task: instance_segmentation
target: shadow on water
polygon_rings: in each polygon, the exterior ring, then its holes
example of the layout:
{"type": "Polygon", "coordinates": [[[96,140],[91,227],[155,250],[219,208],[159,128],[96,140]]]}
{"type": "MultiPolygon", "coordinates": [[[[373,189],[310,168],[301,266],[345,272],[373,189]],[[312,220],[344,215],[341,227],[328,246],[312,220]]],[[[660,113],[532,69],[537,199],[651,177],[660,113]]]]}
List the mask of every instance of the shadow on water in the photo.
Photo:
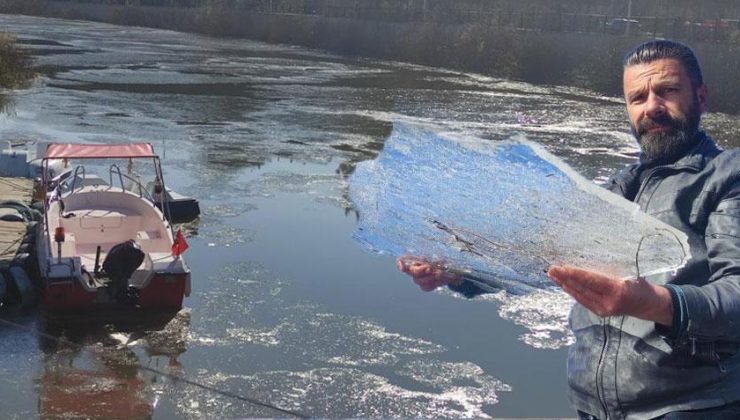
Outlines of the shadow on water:
{"type": "Polygon", "coordinates": [[[247,84],[239,83],[188,84],[161,83],[152,84],[136,83],[83,83],[67,84],[49,83],[48,86],[52,88],[61,88],[71,90],[77,90],[89,92],[102,91],[109,91],[135,94],[139,93],[154,94],[161,94],[184,95],[194,96],[201,95],[219,97],[250,97],[250,93],[253,87],[247,84]]]}

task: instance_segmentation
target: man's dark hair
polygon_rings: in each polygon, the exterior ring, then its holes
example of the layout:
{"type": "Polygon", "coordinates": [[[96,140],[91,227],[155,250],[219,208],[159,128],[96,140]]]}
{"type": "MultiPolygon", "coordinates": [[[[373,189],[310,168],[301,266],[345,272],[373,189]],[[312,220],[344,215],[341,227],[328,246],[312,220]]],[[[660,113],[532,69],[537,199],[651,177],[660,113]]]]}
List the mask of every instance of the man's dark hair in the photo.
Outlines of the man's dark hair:
{"type": "Polygon", "coordinates": [[[693,87],[696,88],[703,84],[703,78],[701,69],[697,59],[693,51],[687,46],[679,42],[668,40],[651,40],[643,43],[637,46],[627,53],[624,58],[623,63],[624,68],[635,65],[642,64],[646,64],[661,59],[674,59],[680,62],[686,71],[693,87]]]}

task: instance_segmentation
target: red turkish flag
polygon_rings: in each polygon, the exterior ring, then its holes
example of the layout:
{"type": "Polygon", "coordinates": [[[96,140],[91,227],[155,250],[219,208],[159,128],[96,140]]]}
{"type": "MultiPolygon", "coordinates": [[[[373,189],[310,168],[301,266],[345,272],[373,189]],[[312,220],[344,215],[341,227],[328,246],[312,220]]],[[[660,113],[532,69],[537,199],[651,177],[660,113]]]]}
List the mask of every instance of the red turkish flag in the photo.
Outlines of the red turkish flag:
{"type": "Polygon", "coordinates": [[[172,247],[172,254],[177,257],[185,252],[189,247],[189,246],[183,234],[182,233],[181,229],[178,229],[172,247]]]}

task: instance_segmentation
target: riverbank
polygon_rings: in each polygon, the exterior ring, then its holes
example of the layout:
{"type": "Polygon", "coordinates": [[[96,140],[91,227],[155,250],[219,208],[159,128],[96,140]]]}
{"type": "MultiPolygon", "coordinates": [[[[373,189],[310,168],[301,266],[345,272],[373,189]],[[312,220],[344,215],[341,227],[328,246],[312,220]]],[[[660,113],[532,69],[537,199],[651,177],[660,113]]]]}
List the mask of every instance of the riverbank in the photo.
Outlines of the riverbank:
{"type": "MultiPolygon", "coordinates": [[[[32,59],[27,49],[20,48],[13,35],[0,32],[0,89],[12,89],[24,87],[35,77],[35,72],[32,68],[32,59]]],[[[5,112],[12,103],[11,98],[0,91],[0,113],[5,112]]]]}
{"type": "MultiPolygon", "coordinates": [[[[245,10],[215,7],[176,8],[172,7],[125,6],[33,0],[0,0],[0,12],[96,21],[127,25],[134,25],[208,34],[217,36],[240,37],[273,43],[282,43],[322,49],[341,54],[407,62],[479,73],[503,78],[540,84],[563,85],[589,89],[605,95],[621,96],[621,56],[634,44],[651,37],[647,35],[621,36],[605,33],[567,32],[544,32],[498,27],[488,23],[444,23],[433,21],[392,22],[388,21],[330,17],[321,15],[281,13],[266,14],[245,10]]],[[[706,79],[711,81],[710,93],[713,111],[732,113],[740,112],[740,92],[724,87],[736,85],[737,79],[736,69],[740,64],[740,46],[697,41],[692,44],[704,66],[706,79]]]]}
{"type": "Polygon", "coordinates": [[[19,46],[14,36],[10,34],[5,34],[0,32],[0,88],[14,88],[23,87],[29,80],[33,78],[34,72],[31,67],[32,60],[27,50],[19,46]]]}

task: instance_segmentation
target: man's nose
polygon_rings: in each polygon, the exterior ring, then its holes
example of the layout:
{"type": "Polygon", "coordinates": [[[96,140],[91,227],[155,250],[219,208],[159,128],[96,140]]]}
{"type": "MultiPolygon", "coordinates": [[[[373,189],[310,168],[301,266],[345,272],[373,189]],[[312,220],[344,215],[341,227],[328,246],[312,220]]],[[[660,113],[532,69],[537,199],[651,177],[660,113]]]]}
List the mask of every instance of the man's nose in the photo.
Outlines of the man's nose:
{"type": "Polygon", "coordinates": [[[645,113],[647,117],[652,118],[665,114],[665,105],[662,98],[658,94],[657,96],[654,92],[650,92],[646,102],[645,113]]]}

